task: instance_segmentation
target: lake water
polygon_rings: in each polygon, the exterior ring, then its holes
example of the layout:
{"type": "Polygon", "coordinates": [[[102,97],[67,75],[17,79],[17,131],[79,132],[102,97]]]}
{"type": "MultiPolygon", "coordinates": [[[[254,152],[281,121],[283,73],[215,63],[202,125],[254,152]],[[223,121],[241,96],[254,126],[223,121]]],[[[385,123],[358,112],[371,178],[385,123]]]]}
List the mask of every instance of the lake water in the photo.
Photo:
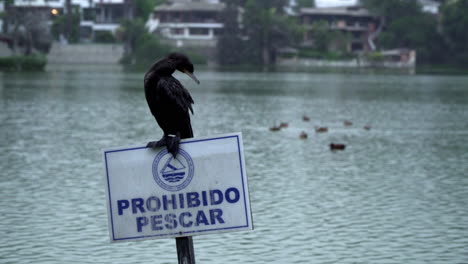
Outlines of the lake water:
{"type": "MultiPolygon", "coordinates": [[[[255,231],[193,237],[197,263],[468,263],[468,77],[448,76],[357,74],[223,72],[202,71],[197,73],[202,85],[197,86],[187,76],[177,75],[191,92],[195,100],[193,122],[195,136],[207,136],[239,131],[243,133],[255,231]],[[346,151],[330,152],[328,145],[332,142],[347,144],[346,151]],[[290,127],[272,133],[268,127],[287,121],[290,127]],[[316,134],[313,126],[328,126],[328,133],[316,134]],[[310,135],[305,141],[298,138],[302,130],[310,135]],[[353,126],[344,126],[343,120],[352,120],[353,126]],[[311,117],[309,122],[302,121],[303,114],[311,117]],[[370,124],[370,131],[362,128],[370,124]]],[[[142,145],[163,135],[147,108],[142,86],[143,73],[127,73],[117,70],[96,71],[84,67],[79,71],[72,70],[30,74],[0,73],[0,263],[177,263],[174,239],[109,244],[108,235],[103,156],[102,149],[131,145],[142,145]]]]}

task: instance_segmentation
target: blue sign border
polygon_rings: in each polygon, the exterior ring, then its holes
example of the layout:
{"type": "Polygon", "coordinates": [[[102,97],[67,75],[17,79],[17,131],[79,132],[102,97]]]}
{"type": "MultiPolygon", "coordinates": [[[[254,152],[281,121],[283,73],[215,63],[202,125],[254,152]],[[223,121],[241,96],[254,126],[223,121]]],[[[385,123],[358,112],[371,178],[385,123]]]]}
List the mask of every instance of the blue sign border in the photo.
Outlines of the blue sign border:
{"type": "Polygon", "coordinates": [[[110,186],[110,182],[108,166],[107,155],[109,153],[146,149],[148,147],[138,147],[105,151],[104,153],[106,173],[107,185],[109,204],[109,210],[111,226],[112,234],[112,241],[118,241],[146,239],[154,237],[176,237],[185,236],[191,234],[201,233],[206,232],[226,230],[245,228],[250,227],[249,220],[249,214],[247,204],[247,193],[245,189],[246,185],[244,181],[244,170],[242,161],[242,157],[240,143],[239,134],[234,135],[224,136],[210,138],[190,140],[184,141],[179,144],[186,144],[198,142],[209,141],[231,138],[236,138],[237,142],[239,162],[240,168],[240,174],[242,183],[246,224],[242,226],[229,227],[223,228],[217,228],[201,230],[185,232],[177,232],[166,234],[155,235],[141,236],[121,238],[115,238],[113,215],[112,202],[110,186]]]}

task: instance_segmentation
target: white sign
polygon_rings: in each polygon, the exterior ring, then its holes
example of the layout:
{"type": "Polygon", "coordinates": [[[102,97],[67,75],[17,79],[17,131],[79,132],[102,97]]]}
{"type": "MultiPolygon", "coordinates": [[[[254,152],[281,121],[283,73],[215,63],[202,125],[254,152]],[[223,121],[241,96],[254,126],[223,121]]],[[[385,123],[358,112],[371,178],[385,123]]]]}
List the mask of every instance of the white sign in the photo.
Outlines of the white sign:
{"type": "Polygon", "coordinates": [[[192,138],[181,141],[179,154],[175,158],[164,148],[154,149],[143,147],[122,148],[104,151],[106,174],[106,190],[110,238],[112,242],[173,237],[246,230],[253,229],[244,159],[242,137],[241,132],[214,137],[192,138]]]}

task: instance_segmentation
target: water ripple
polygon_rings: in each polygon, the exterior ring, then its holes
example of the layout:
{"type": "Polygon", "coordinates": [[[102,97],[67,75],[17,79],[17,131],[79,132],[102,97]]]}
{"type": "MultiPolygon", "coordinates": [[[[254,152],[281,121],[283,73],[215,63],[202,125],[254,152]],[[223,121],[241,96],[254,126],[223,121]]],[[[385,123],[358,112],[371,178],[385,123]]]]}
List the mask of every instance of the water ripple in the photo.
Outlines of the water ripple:
{"type": "MultiPolygon", "coordinates": [[[[465,142],[468,134],[468,94],[467,79],[463,77],[393,76],[369,76],[287,73],[224,73],[202,72],[200,76],[205,85],[196,88],[187,83],[196,102],[193,123],[195,133],[200,136],[243,131],[255,231],[195,237],[196,259],[204,263],[467,263],[468,211],[464,202],[468,200],[468,146],[465,142]],[[330,141],[348,144],[345,152],[332,152],[327,148],[330,141]],[[280,122],[289,122],[289,127],[273,134],[267,128],[280,122]],[[329,133],[316,134],[313,126],[328,126],[329,133]],[[306,141],[297,137],[302,130],[310,134],[306,141]],[[355,123],[350,127],[343,126],[342,120],[351,120],[355,123]],[[303,114],[311,115],[311,122],[302,122],[303,114]],[[373,125],[369,132],[361,128],[367,124],[373,125]]],[[[104,187],[104,173],[101,150],[108,147],[142,144],[162,135],[148,111],[141,86],[141,74],[77,72],[53,72],[40,75],[3,75],[0,84],[0,156],[1,226],[0,261],[7,263],[174,263],[176,256],[174,239],[109,244],[104,187]]]]}

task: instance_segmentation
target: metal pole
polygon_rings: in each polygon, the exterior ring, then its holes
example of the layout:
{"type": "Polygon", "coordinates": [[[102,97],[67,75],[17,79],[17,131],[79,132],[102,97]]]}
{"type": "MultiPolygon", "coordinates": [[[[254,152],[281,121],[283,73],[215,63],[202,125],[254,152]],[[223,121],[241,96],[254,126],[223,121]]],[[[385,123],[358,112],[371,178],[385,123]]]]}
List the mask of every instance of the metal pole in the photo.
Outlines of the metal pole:
{"type": "Polygon", "coordinates": [[[192,237],[180,237],[176,238],[176,243],[178,259],[178,263],[181,264],[195,264],[195,257],[193,244],[192,237]]]}

